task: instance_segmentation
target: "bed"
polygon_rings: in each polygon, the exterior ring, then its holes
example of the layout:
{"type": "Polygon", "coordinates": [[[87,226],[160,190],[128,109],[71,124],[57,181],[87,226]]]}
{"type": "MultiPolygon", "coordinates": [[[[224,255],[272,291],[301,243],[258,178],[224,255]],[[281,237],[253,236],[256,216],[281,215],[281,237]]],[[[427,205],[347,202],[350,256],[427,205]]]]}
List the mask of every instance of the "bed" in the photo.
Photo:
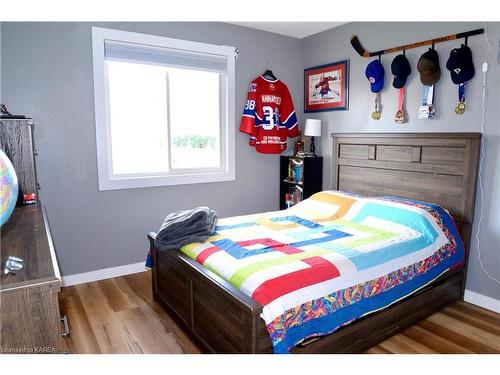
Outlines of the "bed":
{"type": "MultiPolygon", "coordinates": [[[[236,287],[234,280],[230,283],[222,277],[224,272],[212,263],[207,268],[195,260],[197,256],[185,250],[159,251],[154,246],[155,233],[148,234],[153,260],[153,298],[165,307],[209,352],[226,353],[266,353],[279,352],[302,353],[345,353],[362,352],[400,330],[427,316],[451,302],[463,298],[469,246],[473,218],[480,142],[480,133],[423,133],[389,134],[373,134],[332,134],[333,151],[332,166],[332,189],[349,193],[334,193],[330,195],[358,199],[357,195],[383,197],[378,203],[386,201],[398,206],[405,197],[411,204],[418,204],[415,200],[435,203],[445,208],[453,217],[456,224],[456,237],[462,237],[464,245],[461,258],[438,272],[409,293],[389,303],[377,305],[370,312],[348,317],[339,325],[318,335],[309,333],[306,340],[293,340],[281,348],[269,330],[269,307],[258,302],[236,287]]],[[[281,219],[275,219],[271,225],[281,225],[281,219]]],[[[328,233],[338,236],[334,228],[330,228],[328,233]]],[[[305,222],[302,226],[317,225],[305,222]]],[[[285,217],[293,216],[281,211],[285,217]]]]}

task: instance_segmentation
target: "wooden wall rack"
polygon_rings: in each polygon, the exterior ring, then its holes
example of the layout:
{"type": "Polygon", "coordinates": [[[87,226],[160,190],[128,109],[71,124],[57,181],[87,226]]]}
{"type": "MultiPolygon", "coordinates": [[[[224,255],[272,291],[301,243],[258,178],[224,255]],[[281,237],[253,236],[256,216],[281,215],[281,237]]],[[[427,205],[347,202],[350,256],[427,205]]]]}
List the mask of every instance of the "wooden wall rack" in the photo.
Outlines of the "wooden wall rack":
{"type": "Polygon", "coordinates": [[[430,45],[434,46],[434,44],[458,39],[465,38],[465,43],[467,46],[467,39],[471,36],[480,35],[484,33],[484,28],[479,28],[481,29],[477,29],[465,32],[459,33],[422,41],[400,46],[372,52],[365,50],[361,44],[356,34],[351,37],[351,44],[361,57],[367,57],[379,56],[386,54],[393,53],[399,51],[404,51],[408,49],[416,48],[421,47],[426,45],[430,45]]]}

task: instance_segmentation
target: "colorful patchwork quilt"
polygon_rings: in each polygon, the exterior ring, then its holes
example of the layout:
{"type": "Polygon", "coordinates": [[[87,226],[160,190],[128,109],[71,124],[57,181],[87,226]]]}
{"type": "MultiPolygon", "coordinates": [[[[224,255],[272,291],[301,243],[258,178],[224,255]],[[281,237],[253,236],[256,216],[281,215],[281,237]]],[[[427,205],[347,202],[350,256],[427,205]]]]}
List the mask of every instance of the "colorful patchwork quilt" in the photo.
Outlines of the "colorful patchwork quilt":
{"type": "Polygon", "coordinates": [[[194,243],[181,247],[182,251],[245,293],[263,306],[262,317],[265,321],[276,353],[284,353],[307,338],[328,334],[360,317],[388,306],[428,284],[451,268],[458,266],[464,260],[464,248],[455,224],[449,213],[439,205],[393,197],[368,198],[335,191],[322,191],[287,210],[219,219],[215,234],[204,243],[194,243]]]}

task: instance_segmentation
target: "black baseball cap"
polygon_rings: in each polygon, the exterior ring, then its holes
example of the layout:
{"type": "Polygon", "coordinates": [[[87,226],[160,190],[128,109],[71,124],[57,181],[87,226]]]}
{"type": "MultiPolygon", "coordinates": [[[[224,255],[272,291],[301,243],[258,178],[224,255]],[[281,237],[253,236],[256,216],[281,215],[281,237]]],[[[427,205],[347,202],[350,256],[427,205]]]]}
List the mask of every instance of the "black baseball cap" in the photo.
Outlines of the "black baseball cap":
{"type": "Polygon", "coordinates": [[[441,73],[439,62],[439,57],[435,49],[430,49],[422,55],[419,60],[417,64],[417,68],[420,74],[420,79],[423,85],[427,85],[430,86],[434,84],[439,81],[441,73]]]}
{"type": "Polygon", "coordinates": [[[391,71],[394,76],[393,83],[393,87],[398,89],[404,87],[406,83],[408,77],[411,73],[411,69],[410,64],[407,58],[402,54],[398,54],[393,60],[391,64],[391,71]]]}
{"type": "Polygon", "coordinates": [[[464,83],[472,79],[475,74],[475,70],[472,58],[472,52],[468,46],[463,45],[459,48],[455,48],[450,52],[450,56],[446,64],[446,68],[450,71],[451,77],[454,84],[459,84],[464,83]]]}

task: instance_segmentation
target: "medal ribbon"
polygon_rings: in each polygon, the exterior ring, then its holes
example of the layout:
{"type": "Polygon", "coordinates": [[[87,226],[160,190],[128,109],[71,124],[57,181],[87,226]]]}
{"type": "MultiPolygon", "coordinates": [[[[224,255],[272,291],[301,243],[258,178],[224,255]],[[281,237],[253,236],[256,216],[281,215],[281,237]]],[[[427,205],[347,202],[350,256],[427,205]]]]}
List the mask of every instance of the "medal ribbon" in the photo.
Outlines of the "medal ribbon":
{"type": "Polygon", "coordinates": [[[430,86],[429,86],[427,98],[427,105],[432,105],[433,103],[433,97],[434,85],[430,86]]]}
{"type": "Polygon", "coordinates": [[[465,88],[466,82],[462,83],[460,83],[458,87],[458,92],[459,102],[465,102],[465,88]]]}
{"type": "Polygon", "coordinates": [[[423,86],[423,93],[422,106],[427,106],[428,94],[430,86],[424,85],[423,86]]]}
{"type": "Polygon", "coordinates": [[[398,96],[398,111],[403,111],[404,95],[404,87],[403,87],[399,89],[398,96]]]}
{"type": "Polygon", "coordinates": [[[431,105],[433,102],[433,97],[434,85],[430,86],[424,85],[423,88],[423,96],[422,105],[424,106],[431,105]]]}
{"type": "Polygon", "coordinates": [[[375,94],[375,109],[373,113],[372,112],[372,117],[375,121],[376,120],[380,119],[380,94],[379,92],[375,94]]]}

